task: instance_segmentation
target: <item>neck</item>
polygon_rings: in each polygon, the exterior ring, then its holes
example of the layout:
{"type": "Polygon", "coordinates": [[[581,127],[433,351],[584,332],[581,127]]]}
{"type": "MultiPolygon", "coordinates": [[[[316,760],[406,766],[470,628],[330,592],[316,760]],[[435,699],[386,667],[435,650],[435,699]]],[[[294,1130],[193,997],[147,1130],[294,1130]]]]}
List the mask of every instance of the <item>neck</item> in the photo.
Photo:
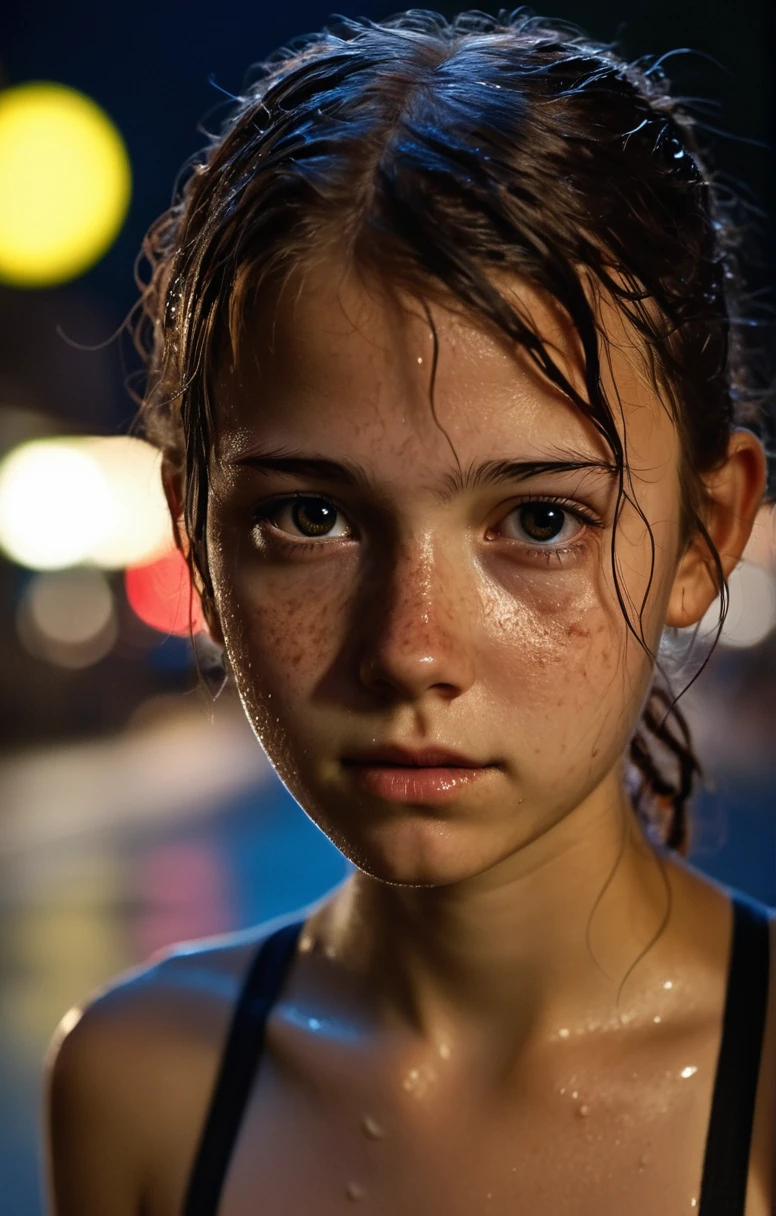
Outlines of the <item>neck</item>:
{"type": "Polygon", "coordinates": [[[364,977],[370,997],[388,1020],[399,1021],[433,1041],[472,1031],[493,1041],[541,1033],[628,1021],[643,1004],[654,1012],[654,994],[665,978],[667,961],[660,948],[670,901],[666,862],[645,839],[622,792],[615,788],[598,792],[559,823],[479,876],[442,887],[404,887],[387,885],[358,871],[343,887],[318,923],[329,948],[364,977]]]}

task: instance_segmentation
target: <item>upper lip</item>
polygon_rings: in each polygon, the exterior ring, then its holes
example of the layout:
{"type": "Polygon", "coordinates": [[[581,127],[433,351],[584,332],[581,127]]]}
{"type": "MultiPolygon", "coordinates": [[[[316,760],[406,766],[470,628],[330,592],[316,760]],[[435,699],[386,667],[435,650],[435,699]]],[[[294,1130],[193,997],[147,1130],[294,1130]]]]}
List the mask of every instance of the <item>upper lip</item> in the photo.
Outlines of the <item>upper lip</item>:
{"type": "Polygon", "coordinates": [[[488,766],[488,762],[479,761],[447,748],[431,747],[416,750],[394,744],[388,744],[350,753],[342,759],[346,763],[371,764],[383,764],[407,767],[451,767],[476,768],[488,766]]]}

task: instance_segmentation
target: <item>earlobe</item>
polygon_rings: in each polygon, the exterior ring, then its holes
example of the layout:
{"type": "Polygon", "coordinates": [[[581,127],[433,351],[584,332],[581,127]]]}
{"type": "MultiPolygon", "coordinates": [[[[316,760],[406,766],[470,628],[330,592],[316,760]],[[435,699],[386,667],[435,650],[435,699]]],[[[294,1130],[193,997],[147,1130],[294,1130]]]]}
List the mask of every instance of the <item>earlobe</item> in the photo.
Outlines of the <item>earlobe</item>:
{"type": "MultiPolygon", "coordinates": [[[[705,536],[698,529],[681,559],[674,582],[666,613],[665,625],[672,628],[685,628],[697,624],[720,592],[720,574],[705,536]]],[[[725,580],[729,573],[720,555],[722,576],[725,580]]]]}
{"type": "Polygon", "coordinates": [[[687,627],[698,623],[720,592],[719,578],[726,580],[742,556],[764,493],[767,471],[764,450],[758,438],[748,430],[737,428],[731,434],[727,456],[723,464],[703,477],[705,499],[702,511],[702,527],[698,527],[679,561],[666,614],[666,625],[675,628],[687,627]],[[714,557],[714,549],[720,558],[718,567],[714,557]]]}

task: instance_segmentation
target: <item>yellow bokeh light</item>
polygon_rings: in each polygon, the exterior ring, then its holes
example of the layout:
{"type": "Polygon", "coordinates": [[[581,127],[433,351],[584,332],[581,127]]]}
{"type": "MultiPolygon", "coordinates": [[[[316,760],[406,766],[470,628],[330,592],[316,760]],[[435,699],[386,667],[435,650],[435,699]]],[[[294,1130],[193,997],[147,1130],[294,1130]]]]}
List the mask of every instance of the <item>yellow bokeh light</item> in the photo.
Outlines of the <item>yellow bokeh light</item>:
{"type": "Polygon", "coordinates": [[[81,274],[105,253],[118,233],[127,212],[131,188],[131,171],[124,143],[116,127],[96,103],[73,89],[54,83],[32,82],[0,91],[0,279],[18,286],[43,286],[69,280],[81,274]]]}

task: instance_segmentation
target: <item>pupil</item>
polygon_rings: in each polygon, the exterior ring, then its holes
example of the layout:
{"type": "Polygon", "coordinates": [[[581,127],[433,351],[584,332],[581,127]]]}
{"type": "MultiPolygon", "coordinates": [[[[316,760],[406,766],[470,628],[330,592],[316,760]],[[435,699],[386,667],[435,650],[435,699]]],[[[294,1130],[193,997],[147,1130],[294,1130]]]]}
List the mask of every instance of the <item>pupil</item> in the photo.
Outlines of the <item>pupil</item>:
{"type": "Polygon", "coordinates": [[[294,522],[301,532],[309,536],[318,536],[325,535],[333,527],[336,511],[324,501],[315,499],[297,501],[293,508],[293,516],[294,522]]]}
{"type": "Polygon", "coordinates": [[[522,525],[527,534],[534,540],[543,541],[551,540],[558,536],[564,526],[564,510],[552,504],[538,502],[524,505],[521,509],[522,525]]]}

